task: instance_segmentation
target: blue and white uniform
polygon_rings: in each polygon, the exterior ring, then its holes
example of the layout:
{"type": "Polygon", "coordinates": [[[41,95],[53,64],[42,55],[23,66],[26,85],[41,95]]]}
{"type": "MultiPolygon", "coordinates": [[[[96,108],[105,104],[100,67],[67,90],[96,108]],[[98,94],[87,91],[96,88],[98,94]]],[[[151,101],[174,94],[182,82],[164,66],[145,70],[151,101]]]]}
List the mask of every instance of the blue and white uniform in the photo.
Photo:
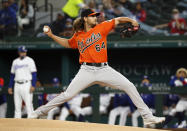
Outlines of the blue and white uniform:
{"type": "MultiPolygon", "coordinates": [[[[1,94],[0,97],[0,118],[5,118],[6,117],[7,107],[7,102],[6,95],[5,94],[1,94]]],[[[0,88],[2,89],[4,85],[4,79],[2,78],[0,78],[0,88]]]]}
{"type": "Polygon", "coordinates": [[[110,104],[111,98],[114,97],[115,94],[113,93],[109,93],[107,94],[100,94],[100,101],[99,99],[100,103],[99,110],[100,114],[106,114],[107,113],[107,109],[110,104]]]}
{"type": "Polygon", "coordinates": [[[164,111],[164,113],[163,111],[164,115],[168,115],[173,116],[175,115],[176,111],[175,107],[179,100],[180,99],[178,95],[172,94],[167,94],[166,96],[165,94],[164,106],[165,106],[169,109],[164,111]]]}
{"type": "Polygon", "coordinates": [[[83,107],[82,109],[81,105],[83,101],[83,98],[89,97],[90,95],[91,94],[84,93],[80,93],[77,95],[72,99],[66,103],[65,104],[61,111],[59,118],[59,120],[66,120],[66,118],[67,118],[69,114],[69,110],[71,110],[78,119],[78,121],[82,121],[81,118],[82,117],[84,117],[86,115],[91,115],[92,113],[92,108],[91,106],[83,107]]]}
{"type": "MultiPolygon", "coordinates": [[[[10,79],[9,88],[12,88],[14,85],[14,94],[15,112],[14,117],[17,118],[21,118],[21,114],[22,100],[24,101],[26,106],[28,118],[30,116],[33,111],[33,106],[32,102],[33,98],[33,93],[30,92],[30,90],[31,86],[35,87],[36,81],[36,73],[37,71],[34,60],[31,58],[27,56],[23,57],[25,58],[17,58],[13,61],[11,69],[11,74],[10,79]]],[[[19,53],[20,52],[27,52],[27,50],[24,45],[18,48],[19,53]]]]}
{"type": "Polygon", "coordinates": [[[114,125],[116,120],[117,116],[120,115],[119,125],[124,126],[126,124],[126,120],[127,116],[132,110],[134,108],[130,108],[132,107],[132,102],[128,95],[126,94],[115,94],[114,99],[113,107],[115,107],[110,111],[109,115],[109,119],[108,123],[112,125],[114,125]]]}
{"type": "MultiPolygon", "coordinates": [[[[187,85],[187,78],[182,78],[184,77],[177,78],[177,76],[172,76],[170,82],[170,86],[173,87],[181,87],[179,86],[186,87],[187,85]]],[[[177,104],[176,107],[176,112],[182,112],[186,110],[187,110],[187,95],[180,95],[180,99],[177,104]]]]}

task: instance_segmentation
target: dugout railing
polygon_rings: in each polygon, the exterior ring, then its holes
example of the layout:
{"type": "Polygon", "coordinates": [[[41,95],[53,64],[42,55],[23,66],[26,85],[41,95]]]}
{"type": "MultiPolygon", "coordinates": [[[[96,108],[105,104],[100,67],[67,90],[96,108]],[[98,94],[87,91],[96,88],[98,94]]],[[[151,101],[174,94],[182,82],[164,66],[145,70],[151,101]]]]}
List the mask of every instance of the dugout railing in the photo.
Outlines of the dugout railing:
{"type": "MultiPolygon", "coordinates": [[[[186,94],[187,92],[187,88],[185,87],[169,88],[171,87],[155,87],[147,88],[139,87],[137,88],[139,92],[139,93],[150,94],[155,94],[156,96],[155,103],[156,115],[159,116],[163,116],[163,95],[166,94],[186,94]]],[[[118,93],[122,91],[117,90],[107,87],[100,87],[99,85],[95,85],[93,86],[88,88],[82,91],[82,92],[91,94],[92,100],[93,106],[92,104],[93,111],[92,118],[92,122],[99,123],[100,121],[99,104],[99,100],[100,94],[105,93],[109,93],[113,92],[114,93],[118,93]]],[[[40,94],[46,93],[48,94],[55,93],[59,93],[67,87],[61,87],[57,88],[51,87],[37,87],[34,93],[34,101],[33,99],[34,107],[37,108],[38,106],[38,97],[36,97],[40,94]]],[[[8,95],[7,90],[7,88],[0,88],[0,94],[4,93],[7,94],[7,100],[8,106],[7,113],[7,117],[13,117],[14,110],[13,97],[12,95],[8,95]]],[[[156,126],[158,127],[162,126],[160,125],[156,126]]]]}

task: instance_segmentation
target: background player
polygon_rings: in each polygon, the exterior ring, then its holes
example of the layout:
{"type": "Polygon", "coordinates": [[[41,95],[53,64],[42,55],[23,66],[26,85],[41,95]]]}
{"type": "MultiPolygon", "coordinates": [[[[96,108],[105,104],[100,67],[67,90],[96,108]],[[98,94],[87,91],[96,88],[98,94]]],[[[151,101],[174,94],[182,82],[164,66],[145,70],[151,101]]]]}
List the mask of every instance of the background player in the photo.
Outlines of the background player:
{"type": "Polygon", "coordinates": [[[61,93],[60,95],[56,97],[45,105],[40,107],[34,112],[30,118],[36,118],[42,115],[47,114],[48,111],[63,103],[67,101],[73,97],[82,90],[89,86],[93,84],[98,84],[103,83],[112,87],[122,90],[128,94],[134,103],[137,107],[142,117],[143,117],[144,123],[146,125],[163,122],[166,119],[163,117],[156,117],[152,115],[152,113],[147,106],[143,101],[133,83],[132,83],[120,73],[116,71],[108,65],[107,54],[107,35],[113,28],[119,24],[124,23],[130,22],[134,26],[139,27],[139,24],[135,20],[125,17],[120,17],[113,19],[109,21],[105,21],[99,24],[97,22],[97,16],[101,13],[96,13],[90,9],[84,9],[81,14],[81,18],[78,18],[74,21],[74,25],[73,25],[75,33],[71,39],[61,38],[57,36],[53,35],[53,34],[48,26],[44,27],[46,34],[58,43],[66,48],[70,48],[79,49],[80,57],[80,61],[81,67],[78,73],[72,81],[66,91],[61,93]]]}
{"type": "Polygon", "coordinates": [[[113,105],[114,108],[110,111],[109,116],[108,124],[115,125],[115,121],[116,121],[118,115],[120,116],[119,125],[124,126],[126,124],[126,120],[129,113],[134,109],[133,106],[134,106],[131,101],[128,95],[126,94],[115,94],[114,98],[113,105]]]}
{"type": "MultiPolygon", "coordinates": [[[[0,94],[0,118],[5,118],[6,116],[7,108],[7,104],[6,95],[4,94],[0,94]]],[[[0,77],[0,88],[2,89],[4,86],[4,79],[0,77]]]]}
{"type": "Polygon", "coordinates": [[[164,98],[164,109],[163,113],[166,117],[167,115],[166,120],[164,123],[164,128],[168,128],[168,125],[167,125],[172,119],[175,115],[176,113],[176,104],[177,104],[179,100],[179,96],[175,94],[166,94],[164,98]]]}
{"type": "Polygon", "coordinates": [[[100,100],[99,104],[100,102],[99,111],[101,115],[108,114],[110,104],[113,108],[113,105],[111,101],[114,101],[112,100],[115,94],[113,93],[109,93],[107,94],[100,94],[100,98],[99,102],[100,100]]]}
{"type": "Polygon", "coordinates": [[[78,121],[85,121],[85,116],[87,115],[91,115],[92,113],[92,107],[89,105],[91,105],[91,101],[90,100],[87,104],[86,102],[87,105],[83,107],[82,106],[84,103],[83,99],[86,98],[88,98],[89,100],[90,96],[90,95],[86,93],[80,93],[77,95],[72,99],[66,103],[65,102],[65,106],[62,109],[60,115],[59,120],[66,120],[66,119],[69,115],[73,113],[76,117],[78,121]]]}
{"type": "MultiPolygon", "coordinates": [[[[185,112],[187,109],[187,95],[180,95],[180,99],[176,105],[176,107],[170,111],[170,113],[167,118],[164,124],[166,125],[167,124],[171,121],[174,116],[178,118],[178,122],[176,126],[179,128],[183,128],[187,126],[187,123],[185,119],[185,112]]],[[[176,75],[171,78],[170,82],[170,86],[173,87],[179,88],[182,87],[186,87],[187,85],[187,70],[184,68],[180,68],[176,71],[176,75]]]]}
{"type": "Polygon", "coordinates": [[[37,72],[34,60],[31,58],[27,56],[27,50],[25,46],[20,46],[18,49],[18,51],[19,57],[14,60],[12,64],[11,71],[10,81],[8,90],[9,94],[13,94],[12,88],[14,84],[14,96],[15,112],[14,117],[17,118],[21,118],[21,114],[22,100],[24,101],[26,106],[27,112],[27,117],[29,117],[33,111],[33,106],[32,101],[33,97],[33,93],[37,78],[37,72]]]}

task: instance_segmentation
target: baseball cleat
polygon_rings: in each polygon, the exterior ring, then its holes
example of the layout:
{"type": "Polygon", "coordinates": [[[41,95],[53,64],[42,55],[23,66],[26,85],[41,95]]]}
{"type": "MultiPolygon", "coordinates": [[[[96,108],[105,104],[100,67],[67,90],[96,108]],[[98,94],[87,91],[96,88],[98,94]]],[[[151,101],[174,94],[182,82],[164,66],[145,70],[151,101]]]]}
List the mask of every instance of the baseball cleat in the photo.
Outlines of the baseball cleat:
{"type": "Polygon", "coordinates": [[[28,116],[28,119],[37,119],[39,117],[37,113],[33,112],[32,112],[30,116],[28,116]]]}
{"type": "Polygon", "coordinates": [[[153,124],[156,124],[161,123],[165,121],[165,117],[157,117],[153,116],[150,118],[143,118],[144,124],[146,126],[153,124]]]}
{"type": "Polygon", "coordinates": [[[185,128],[187,125],[186,121],[182,121],[180,125],[178,125],[178,128],[185,128]]]}

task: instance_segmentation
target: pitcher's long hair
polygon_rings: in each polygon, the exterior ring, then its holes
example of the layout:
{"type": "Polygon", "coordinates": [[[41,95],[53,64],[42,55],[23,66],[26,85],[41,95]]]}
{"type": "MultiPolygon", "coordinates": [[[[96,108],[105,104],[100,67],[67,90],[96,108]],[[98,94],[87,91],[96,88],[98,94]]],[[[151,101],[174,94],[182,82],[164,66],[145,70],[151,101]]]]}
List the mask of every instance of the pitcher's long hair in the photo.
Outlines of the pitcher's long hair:
{"type": "Polygon", "coordinates": [[[79,31],[83,31],[84,29],[84,19],[80,17],[79,17],[75,19],[73,23],[73,30],[75,33],[79,31]]]}

